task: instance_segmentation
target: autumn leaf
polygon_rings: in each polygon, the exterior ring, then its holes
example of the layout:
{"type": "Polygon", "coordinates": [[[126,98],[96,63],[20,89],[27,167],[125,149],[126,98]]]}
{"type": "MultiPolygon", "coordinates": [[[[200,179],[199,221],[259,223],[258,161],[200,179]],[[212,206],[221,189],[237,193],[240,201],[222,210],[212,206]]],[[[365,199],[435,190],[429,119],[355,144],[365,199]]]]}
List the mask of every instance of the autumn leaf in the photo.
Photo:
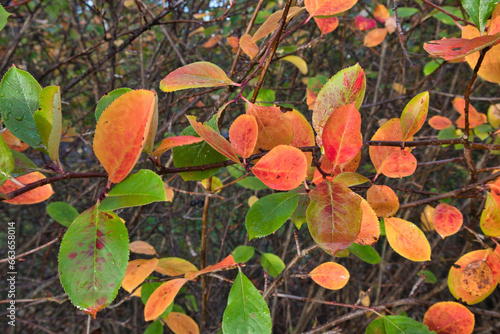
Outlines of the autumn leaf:
{"type": "Polygon", "coordinates": [[[431,258],[431,248],[429,243],[422,231],[414,224],[405,220],[398,218],[384,218],[387,239],[391,247],[400,255],[412,261],[420,262],[425,261],[429,261],[431,258]]]}
{"type": "Polygon", "coordinates": [[[441,116],[435,115],[428,120],[429,125],[433,128],[437,130],[442,130],[448,128],[448,127],[453,125],[452,121],[449,118],[441,116]]]}
{"type": "Polygon", "coordinates": [[[322,35],[325,35],[333,31],[337,28],[339,24],[339,20],[337,17],[333,17],[325,18],[314,17],[314,19],[320,30],[322,35]]]}
{"type": "Polygon", "coordinates": [[[403,111],[400,118],[402,134],[403,141],[407,140],[417,133],[423,125],[426,119],[428,110],[429,102],[429,94],[427,91],[417,95],[408,102],[403,111]]]}
{"type": "Polygon", "coordinates": [[[362,211],[360,206],[361,198],[344,185],[336,182],[325,181],[318,185],[315,189],[311,190],[309,194],[311,201],[307,209],[306,216],[309,230],[316,243],[324,250],[328,253],[333,255],[339,251],[347,248],[355,241],[359,233],[362,219],[362,211]]]}
{"type": "Polygon", "coordinates": [[[239,38],[235,36],[231,36],[226,38],[227,42],[232,48],[232,52],[235,53],[237,52],[239,44],[239,38]]]}
{"type": "Polygon", "coordinates": [[[390,17],[390,14],[386,6],[381,4],[380,4],[376,6],[373,12],[374,17],[380,22],[383,23],[390,17]]]}
{"type": "Polygon", "coordinates": [[[258,133],[258,125],[256,120],[254,116],[245,114],[239,116],[235,120],[231,125],[229,132],[229,137],[231,145],[236,152],[242,157],[246,159],[251,155],[254,150],[257,141],[258,133]]]}
{"type": "Polygon", "coordinates": [[[370,205],[376,213],[378,217],[390,217],[394,215],[399,209],[399,200],[397,196],[393,190],[389,187],[384,185],[372,185],[367,191],[367,200],[370,205]]]}
{"type": "Polygon", "coordinates": [[[230,254],[224,259],[223,260],[216,264],[205,267],[205,268],[195,272],[191,272],[191,271],[185,273],[185,278],[190,280],[194,280],[197,277],[204,274],[224,270],[233,269],[237,267],[237,263],[234,260],[233,256],[230,254]]]}
{"type": "Polygon", "coordinates": [[[192,144],[202,142],[203,138],[192,136],[178,136],[176,137],[170,137],[163,139],[160,145],[152,154],[159,162],[160,160],[160,156],[165,152],[173,148],[174,147],[192,144]]]}
{"type": "Polygon", "coordinates": [[[444,59],[448,61],[461,61],[467,56],[479,51],[487,47],[495,45],[500,39],[500,33],[492,36],[488,35],[472,38],[446,38],[439,40],[434,40],[424,44],[424,49],[430,54],[444,59]]]}
{"type": "Polygon", "coordinates": [[[327,262],[320,265],[314,269],[309,273],[310,278],[319,285],[327,289],[332,290],[338,290],[343,288],[347,283],[350,277],[349,271],[346,268],[339,264],[334,262],[327,262]]]}
{"type": "MultiPolygon", "coordinates": [[[[54,192],[50,184],[46,184],[45,186],[39,187],[15,197],[15,198],[8,200],[2,201],[5,203],[21,205],[26,205],[39,203],[44,201],[51,197],[54,192]]],[[[26,185],[45,179],[45,176],[39,172],[31,172],[33,173],[26,174],[16,178],[19,183],[15,183],[8,179],[0,188],[0,193],[7,194],[18,189],[22,188],[22,184],[26,185]]]]}
{"type": "Polygon", "coordinates": [[[59,86],[49,86],[42,89],[39,94],[40,108],[34,113],[34,119],[36,127],[51,159],[59,164],[59,147],[61,138],[62,128],[61,101],[60,88],[59,86]]]}
{"type": "Polygon", "coordinates": [[[334,168],[338,165],[342,164],[350,160],[357,155],[363,144],[361,134],[361,116],[353,103],[347,105],[341,106],[334,110],[328,119],[323,129],[322,141],[324,146],[325,153],[327,157],[333,164],[334,168]]]}
{"type": "Polygon", "coordinates": [[[130,261],[128,264],[124,279],[123,280],[121,285],[126,291],[130,293],[146,279],[155,269],[158,263],[158,258],[153,258],[151,259],[141,259],[130,261]]]}
{"type": "Polygon", "coordinates": [[[361,202],[362,218],[360,228],[360,232],[356,238],[355,243],[362,245],[371,245],[377,242],[380,236],[380,223],[378,217],[373,209],[365,199],[361,198],[361,202]]]}
{"type": "Polygon", "coordinates": [[[164,275],[171,276],[176,276],[183,275],[189,272],[197,272],[198,268],[188,261],[184,259],[175,257],[168,257],[159,259],[158,265],[155,269],[155,271],[164,275]]]}
{"type": "Polygon", "coordinates": [[[277,190],[290,190],[299,186],[306,177],[308,168],[307,160],[303,152],[294,147],[285,145],[279,145],[274,148],[256,163],[252,170],[256,177],[260,179],[265,184],[271,188],[277,190]]]}
{"type": "Polygon", "coordinates": [[[319,16],[331,16],[336,14],[341,13],[353,7],[357,2],[357,0],[334,1],[328,0],[305,0],[304,4],[307,10],[312,17],[319,16]]]}
{"type": "Polygon", "coordinates": [[[376,22],[374,19],[370,18],[366,18],[360,15],[357,15],[355,18],[355,24],[357,28],[361,31],[364,31],[372,29],[376,27],[376,22]]]}
{"type": "MultiPolygon", "coordinates": [[[[314,132],[310,124],[307,120],[302,113],[296,110],[292,110],[285,113],[285,117],[289,120],[294,133],[292,141],[289,145],[299,148],[301,147],[314,146],[315,144],[314,132]]],[[[307,159],[307,165],[311,166],[312,161],[313,157],[311,152],[304,152],[307,159]]]]}
{"type": "Polygon", "coordinates": [[[370,30],[364,38],[364,46],[369,47],[374,47],[378,45],[383,42],[388,32],[386,28],[379,28],[371,30],[370,30]]]}
{"type": "Polygon", "coordinates": [[[122,95],[113,101],[105,110],[100,117],[96,127],[93,146],[97,157],[109,175],[109,181],[113,183],[119,183],[128,175],[138,160],[145,144],[155,108],[155,92],[144,90],[133,90],[122,95]]]}
{"type": "Polygon", "coordinates": [[[21,152],[25,151],[26,149],[30,147],[29,145],[23,142],[12,134],[6,127],[1,133],[1,135],[3,138],[8,147],[16,151],[21,152]]]}
{"type": "Polygon", "coordinates": [[[428,326],[430,331],[434,331],[438,334],[450,334],[455,333],[468,334],[472,334],[475,324],[474,314],[468,310],[468,308],[456,302],[440,302],[431,306],[424,315],[423,323],[428,326]]]}
{"type": "Polygon", "coordinates": [[[153,292],[146,303],[144,313],[145,321],[150,321],[155,319],[161,315],[173,301],[179,291],[182,287],[189,279],[184,278],[179,279],[175,279],[168,281],[164,283],[153,292]]]}
{"type": "MultiPolygon", "coordinates": [[[[472,129],[481,124],[487,123],[487,116],[483,113],[479,113],[473,105],[469,103],[469,128],[472,129]]],[[[457,119],[456,123],[459,128],[464,129],[465,127],[465,100],[462,98],[456,97],[452,102],[454,108],[461,116],[457,119]]]]}
{"type": "Polygon", "coordinates": [[[395,178],[400,178],[411,175],[415,172],[417,165],[417,161],[413,154],[407,151],[399,149],[389,154],[380,167],[380,173],[381,173],[388,177],[395,178]]]}
{"type": "Polygon", "coordinates": [[[308,67],[306,62],[302,58],[298,56],[290,55],[279,59],[281,60],[289,62],[296,66],[303,75],[306,75],[308,71],[308,67]]]}
{"type": "Polygon", "coordinates": [[[252,40],[252,36],[248,34],[244,34],[239,40],[239,44],[244,53],[250,57],[250,59],[252,59],[258,54],[259,50],[259,48],[256,43],[251,41],[252,40]]]}
{"type": "MultiPolygon", "coordinates": [[[[260,26],[253,36],[251,40],[254,43],[276,30],[283,15],[283,10],[278,10],[269,16],[265,22],[260,26]]],[[[298,14],[304,9],[303,7],[291,6],[289,9],[286,19],[286,22],[289,22],[292,18],[298,14]]]]}
{"type": "Polygon", "coordinates": [[[202,45],[203,48],[210,49],[216,46],[222,38],[222,35],[216,35],[211,37],[210,36],[209,40],[202,45]]]}
{"type": "Polygon", "coordinates": [[[154,255],[157,253],[156,252],[153,246],[152,246],[148,243],[140,240],[136,240],[136,241],[130,243],[129,246],[129,250],[134,253],[141,254],[150,255],[154,255]]]}
{"type": "Polygon", "coordinates": [[[480,225],[481,229],[485,235],[490,236],[496,237],[500,236],[500,213],[499,204],[494,198],[488,191],[485,205],[481,215],[480,221],[480,225]]]}
{"type": "Polygon", "coordinates": [[[433,221],[435,230],[439,233],[443,239],[447,236],[453,235],[459,231],[463,223],[463,216],[461,212],[455,207],[445,203],[440,203],[435,209],[433,216],[433,221]]]}
{"type": "Polygon", "coordinates": [[[192,318],[185,314],[177,312],[170,312],[166,318],[165,322],[170,329],[174,334],[199,334],[200,332],[198,325],[196,323],[192,318]]]}
{"type": "Polygon", "coordinates": [[[240,84],[236,83],[229,79],[224,71],[219,67],[209,62],[195,62],[177,69],[166,76],[160,83],[160,89],[165,92],[170,92],[190,88],[213,87],[227,86],[228,85],[240,86],[240,84]]]}

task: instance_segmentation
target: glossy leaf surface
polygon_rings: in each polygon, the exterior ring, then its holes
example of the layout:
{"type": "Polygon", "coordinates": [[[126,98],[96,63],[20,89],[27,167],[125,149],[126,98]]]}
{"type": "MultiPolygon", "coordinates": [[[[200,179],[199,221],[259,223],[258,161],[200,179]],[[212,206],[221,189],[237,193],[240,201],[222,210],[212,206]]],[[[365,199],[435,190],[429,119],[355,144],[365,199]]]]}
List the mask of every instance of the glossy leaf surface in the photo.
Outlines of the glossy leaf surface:
{"type": "Polygon", "coordinates": [[[15,160],[12,152],[2,137],[0,137],[0,187],[4,183],[7,178],[14,170],[15,166],[15,160]]]}
{"type": "Polygon", "coordinates": [[[51,159],[57,162],[59,161],[59,146],[61,138],[62,128],[61,102],[60,87],[56,86],[49,86],[42,89],[39,94],[39,98],[40,108],[35,112],[34,117],[35,125],[51,159]]]}
{"type": "Polygon", "coordinates": [[[495,7],[499,0],[462,0],[461,2],[463,7],[468,13],[471,17],[472,20],[476,25],[479,29],[480,32],[483,32],[485,29],[487,21],[495,8],[495,7]]]}
{"type": "Polygon", "coordinates": [[[348,247],[348,250],[354,255],[363,261],[370,264],[377,264],[381,262],[381,258],[379,254],[377,252],[372,246],[364,245],[359,244],[355,242],[348,247]]]}
{"type": "Polygon", "coordinates": [[[412,261],[420,262],[423,261],[429,261],[431,254],[431,248],[429,243],[422,231],[415,225],[405,220],[398,218],[384,218],[387,239],[391,247],[400,255],[412,261]]]}
{"type": "Polygon", "coordinates": [[[280,145],[273,149],[257,162],[257,163],[252,169],[255,176],[272,189],[281,190],[290,190],[299,186],[306,177],[308,168],[306,158],[302,151],[292,146],[280,145]]]}
{"type": "Polygon", "coordinates": [[[246,216],[245,221],[246,226],[249,236],[249,240],[260,237],[263,237],[273,233],[280,228],[293,213],[298,204],[300,194],[288,192],[282,192],[269,195],[261,198],[252,205],[246,216]]]}
{"type": "Polygon", "coordinates": [[[100,211],[94,206],[84,212],[75,219],[65,234],[61,243],[59,255],[59,271],[61,283],[73,304],[95,318],[97,312],[111,303],[115,298],[127,268],[129,252],[129,245],[127,229],[119,217],[113,213],[100,211]]]}
{"type": "Polygon", "coordinates": [[[435,334],[429,330],[427,326],[419,322],[405,316],[401,316],[389,315],[372,321],[366,329],[366,334],[398,334],[402,333],[407,334],[435,334]]]}
{"type": "Polygon", "coordinates": [[[238,85],[228,78],[225,72],[219,67],[209,62],[196,62],[191,64],[186,65],[175,70],[166,76],[160,83],[160,89],[165,92],[170,92],[190,88],[213,87],[217,87],[231,85],[238,85]]]}
{"type": "Polygon", "coordinates": [[[145,90],[135,90],[126,93],[114,100],[102,114],[97,124],[94,139],[93,147],[97,157],[109,175],[109,181],[113,183],[119,183],[127,176],[132,169],[139,158],[147,137],[154,111],[156,98],[154,92],[145,90]]]}
{"type": "Polygon", "coordinates": [[[438,334],[450,334],[454,333],[471,334],[474,328],[475,322],[474,314],[468,310],[468,308],[456,302],[440,302],[431,306],[424,315],[423,323],[429,327],[429,330],[433,330],[438,334]]]}
{"type": "Polygon", "coordinates": [[[79,215],[78,211],[74,207],[69,204],[65,202],[53,202],[48,205],[46,209],[49,216],[60,224],[64,226],[69,227],[71,224],[79,215]]]}
{"type": "Polygon", "coordinates": [[[344,185],[340,183],[326,181],[318,185],[315,189],[310,191],[309,195],[311,200],[307,210],[307,219],[308,227],[312,237],[319,246],[328,253],[333,255],[338,251],[346,248],[355,241],[359,233],[361,224],[362,213],[360,205],[361,198],[344,185]]]}
{"type": "Polygon", "coordinates": [[[327,289],[333,290],[337,290],[341,289],[346,285],[349,280],[350,276],[349,272],[346,268],[339,264],[334,262],[327,262],[320,265],[311,271],[309,275],[314,282],[323,287],[327,289]]]}

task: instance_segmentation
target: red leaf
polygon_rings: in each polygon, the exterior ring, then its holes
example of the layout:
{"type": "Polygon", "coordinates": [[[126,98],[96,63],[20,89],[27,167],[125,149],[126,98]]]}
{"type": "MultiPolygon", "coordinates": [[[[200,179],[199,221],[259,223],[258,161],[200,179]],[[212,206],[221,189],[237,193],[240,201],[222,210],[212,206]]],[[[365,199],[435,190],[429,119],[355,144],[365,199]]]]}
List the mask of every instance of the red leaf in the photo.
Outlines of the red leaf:
{"type": "Polygon", "coordinates": [[[430,41],[430,42],[424,44],[424,49],[430,54],[444,59],[448,61],[458,61],[463,60],[466,56],[481,50],[489,46],[492,46],[500,40],[500,33],[495,35],[485,35],[471,39],[459,38],[453,38],[430,41]]]}
{"type": "Polygon", "coordinates": [[[305,0],[305,6],[307,10],[312,17],[317,16],[331,16],[336,14],[341,13],[353,7],[357,2],[357,0],[332,1],[332,0],[305,0]]]}
{"type": "MultiPolygon", "coordinates": [[[[303,114],[296,110],[293,110],[285,113],[285,117],[289,120],[294,132],[292,141],[289,145],[299,148],[301,147],[314,146],[315,144],[314,132],[310,124],[303,115],[303,114]]],[[[312,152],[303,152],[306,156],[307,160],[307,165],[311,167],[312,159],[312,152]]]]}
{"type": "Polygon", "coordinates": [[[247,102],[248,107],[247,110],[247,114],[254,116],[257,122],[259,131],[255,148],[253,154],[260,153],[259,149],[270,150],[279,145],[289,145],[293,139],[293,130],[289,120],[279,108],[275,107],[271,107],[259,106],[253,103],[247,102]]]}
{"type": "Polygon", "coordinates": [[[342,164],[350,160],[357,155],[363,144],[361,134],[361,116],[353,103],[347,105],[341,106],[334,110],[328,119],[324,127],[322,139],[326,156],[333,164],[334,168],[338,165],[342,164]]]}
{"type": "Polygon", "coordinates": [[[307,219],[308,227],[312,237],[319,246],[328,253],[333,255],[339,251],[347,248],[354,242],[359,233],[361,224],[362,214],[360,204],[362,199],[342,183],[326,181],[318,185],[315,189],[311,190],[309,194],[311,201],[307,210],[307,219]]]}
{"type": "Polygon", "coordinates": [[[306,177],[308,168],[306,157],[303,152],[293,146],[279,145],[274,148],[262,158],[257,163],[252,169],[253,173],[265,184],[271,188],[277,190],[290,190],[299,186],[306,177]]]}
{"type": "Polygon", "coordinates": [[[454,124],[452,122],[448,117],[438,116],[437,115],[430,118],[428,122],[431,127],[437,130],[442,130],[447,128],[452,125],[454,124]]]}
{"type": "Polygon", "coordinates": [[[159,161],[162,154],[168,150],[174,147],[192,144],[202,142],[203,138],[192,136],[177,136],[175,137],[170,137],[163,139],[160,145],[152,154],[159,161]]]}
{"type": "Polygon", "coordinates": [[[184,278],[182,279],[174,279],[166,282],[157,288],[151,295],[146,303],[144,313],[145,321],[150,321],[155,319],[161,315],[173,301],[179,291],[182,287],[189,279],[184,278]]]}
{"type": "MultiPolygon", "coordinates": [[[[487,116],[483,113],[479,113],[473,105],[469,103],[469,128],[472,129],[481,124],[487,123],[487,116]]],[[[464,129],[465,127],[465,100],[462,98],[456,97],[452,102],[454,108],[461,116],[457,119],[456,123],[459,128],[464,129]]]]}
{"type": "Polygon", "coordinates": [[[390,154],[384,161],[380,169],[381,173],[388,177],[395,178],[399,178],[411,175],[415,172],[417,165],[417,161],[413,154],[408,152],[400,149],[390,154]]]}
{"type": "Polygon", "coordinates": [[[188,272],[185,274],[185,278],[192,280],[199,276],[203,274],[224,270],[233,269],[237,267],[237,263],[234,260],[233,256],[231,255],[230,255],[218,263],[213,265],[208,266],[205,268],[201,270],[194,272],[188,272]]]}
{"type": "Polygon", "coordinates": [[[146,141],[155,109],[156,93],[152,91],[144,90],[134,90],[125,93],[113,101],[103,112],[98,121],[96,128],[93,145],[95,154],[109,175],[109,181],[115,183],[121,182],[130,172],[139,158],[146,141]]]}
{"type": "Polygon", "coordinates": [[[369,30],[375,28],[376,24],[376,21],[370,18],[366,18],[362,16],[359,15],[355,17],[355,24],[357,28],[361,31],[364,31],[369,30]]]}
{"type": "Polygon", "coordinates": [[[468,334],[472,334],[475,324],[474,314],[467,309],[467,307],[455,302],[440,302],[431,306],[425,314],[424,316],[423,323],[428,326],[430,331],[434,331],[438,334],[450,334],[455,333],[468,334]]]}
{"type": "Polygon", "coordinates": [[[189,64],[177,69],[166,76],[160,83],[160,89],[166,92],[170,92],[190,88],[211,87],[215,87],[231,85],[240,86],[240,84],[235,83],[227,77],[226,73],[219,67],[209,62],[194,62],[196,63],[189,64]]]}
{"type": "Polygon", "coordinates": [[[246,159],[251,155],[254,150],[258,135],[258,125],[255,117],[250,115],[245,114],[239,116],[232,124],[229,131],[229,136],[232,146],[236,152],[242,157],[246,159]]]}
{"type": "Polygon", "coordinates": [[[425,261],[429,261],[431,258],[431,247],[423,232],[415,225],[405,220],[398,218],[384,218],[387,239],[391,247],[400,255],[412,261],[420,262],[425,261]]]}
{"type": "Polygon", "coordinates": [[[455,207],[445,203],[440,203],[434,211],[433,217],[433,221],[435,229],[442,237],[443,239],[447,236],[453,235],[459,231],[462,226],[463,222],[463,216],[461,212],[455,207]]]}
{"type": "MultiPolygon", "coordinates": [[[[47,184],[41,187],[38,187],[30,191],[20,195],[12,199],[2,201],[5,203],[23,205],[34,204],[42,202],[46,200],[51,197],[54,192],[50,184],[47,184]]],[[[45,176],[39,172],[31,172],[33,173],[26,174],[16,178],[16,180],[22,184],[26,185],[32,183],[45,179],[45,176]]],[[[6,194],[19,189],[23,187],[9,180],[5,180],[7,181],[0,187],[0,192],[6,194]]]]}
{"type": "Polygon", "coordinates": [[[196,132],[212,147],[220,153],[239,164],[241,164],[237,156],[236,152],[228,141],[220,134],[215,130],[209,126],[196,121],[196,116],[187,116],[188,121],[196,132]]]}
{"type": "Polygon", "coordinates": [[[322,35],[325,35],[333,31],[338,27],[339,23],[339,21],[337,17],[324,18],[320,18],[314,17],[314,19],[320,30],[322,35]]]}
{"type": "Polygon", "coordinates": [[[327,289],[334,290],[338,290],[343,288],[347,283],[350,277],[349,271],[346,268],[339,264],[334,262],[327,262],[320,265],[311,271],[309,275],[314,282],[323,287],[327,289]]]}

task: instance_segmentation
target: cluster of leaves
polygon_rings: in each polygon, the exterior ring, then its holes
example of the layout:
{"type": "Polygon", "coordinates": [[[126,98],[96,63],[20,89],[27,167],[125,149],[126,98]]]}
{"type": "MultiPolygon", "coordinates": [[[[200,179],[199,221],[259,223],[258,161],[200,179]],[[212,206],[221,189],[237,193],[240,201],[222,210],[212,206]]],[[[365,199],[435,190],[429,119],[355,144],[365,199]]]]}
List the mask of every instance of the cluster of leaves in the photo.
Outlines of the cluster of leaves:
{"type": "MultiPolygon", "coordinates": [[[[414,137],[424,126],[429,109],[430,95],[427,91],[414,95],[397,117],[386,120],[368,141],[363,141],[361,108],[366,94],[367,81],[365,72],[359,64],[347,67],[331,77],[317,76],[308,80],[307,103],[312,112],[312,124],[297,110],[277,105],[267,105],[245,97],[243,93],[251,78],[235,82],[217,65],[203,60],[183,66],[169,73],[158,85],[165,93],[194,88],[239,87],[239,91],[206,122],[199,122],[196,116],[186,116],[188,125],[179,136],[170,136],[155,144],[160,117],[157,92],[148,90],[116,89],[101,98],[96,108],[93,152],[107,173],[93,176],[108,178],[99,198],[81,214],[65,202],[53,202],[47,208],[48,214],[67,228],[59,252],[59,273],[62,286],[75,306],[93,317],[116,298],[120,286],[132,296],[140,297],[145,305],[144,320],[153,322],[147,331],[162,331],[163,322],[175,333],[200,332],[196,321],[174,309],[174,300],[185,284],[218,271],[237,269],[222,320],[222,332],[270,333],[272,329],[271,313],[266,302],[267,290],[262,294],[240,269],[254,255],[255,247],[241,245],[223,260],[200,269],[186,259],[174,257],[160,257],[154,247],[142,240],[129,243],[128,230],[117,210],[172,200],[174,190],[161,178],[170,171],[160,160],[171,148],[173,163],[185,181],[201,181],[210,195],[226,186],[215,175],[223,166],[247,188],[272,189],[272,193],[253,202],[245,218],[248,239],[263,238],[275,233],[290,219],[299,231],[304,223],[316,245],[336,259],[351,253],[370,264],[380,263],[381,257],[373,246],[383,235],[394,251],[412,262],[431,261],[431,246],[424,232],[414,223],[396,216],[400,211],[400,200],[391,185],[377,184],[382,179],[398,179],[414,175],[418,162],[411,150],[420,144],[414,137]],[[227,138],[221,134],[219,125],[227,109],[242,100],[246,111],[231,121],[227,138]],[[358,171],[364,145],[369,146],[368,153],[375,174],[368,177],[358,171]],[[156,173],[145,168],[131,174],[144,152],[156,166],[156,173]],[[129,251],[149,257],[129,261],[129,251]],[[366,199],[359,195],[359,189],[366,190],[366,199]],[[171,278],[159,278],[154,272],[171,278]]],[[[0,82],[0,109],[6,129],[0,139],[0,195],[4,203],[26,205],[45,201],[54,194],[50,179],[41,174],[42,169],[20,152],[24,144],[45,154],[53,161],[48,167],[62,180],[80,177],[66,170],[60,156],[60,145],[69,128],[63,123],[60,86],[41,87],[31,74],[12,66],[0,82]]],[[[482,69],[496,62],[500,6],[489,2],[487,11],[478,10],[477,4],[469,2],[464,6],[477,27],[462,27],[463,38],[428,42],[424,47],[429,53],[453,61],[466,60],[473,69],[481,62],[474,73],[488,81],[499,83],[500,71],[482,69]]],[[[308,1],[303,7],[287,6],[269,16],[252,36],[248,33],[228,41],[238,55],[239,48],[251,59],[262,57],[256,68],[262,67],[272,44],[258,46],[257,42],[269,35],[278,42],[280,27],[304,11],[308,13],[301,26],[314,19],[323,36],[339,26],[337,15],[353,7],[357,1],[308,1]]],[[[500,280],[500,250],[489,248],[466,253],[449,269],[448,280],[449,290],[457,300],[470,304],[481,302],[495,290],[500,280]]],[[[454,302],[441,302],[430,307],[421,323],[404,316],[383,316],[367,326],[366,333],[388,333],[410,329],[420,333],[473,332],[475,316],[464,306],[454,302]]],[[[469,135],[497,144],[493,132],[498,126],[498,108],[493,104],[487,116],[477,111],[467,99],[456,98],[452,104],[460,114],[456,130],[449,118],[437,116],[429,119],[430,126],[441,131],[438,137],[452,142],[465,133],[460,149],[470,149],[469,135]]],[[[328,260],[304,275],[329,291],[345,288],[354,270],[328,260]]],[[[441,202],[427,217],[427,230],[434,229],[444,238],[461,231],[464,218],[459,209],[441,202]]],[[[480,219],[481,232],[494,240],[500,236],[500,184],[499,180],[489,185],[480,219]]],[[[386,7],[378,4],[372,14],[385,28],[374,29],[376,21],[357,15],[355,25],[360,31],[369,30],[364,46],[373,47],[381,43],[396,26],[386,7]]],[[[288,266],[274,253],[260,253],[262,268],[279,282],[288,266]]],[[[280,59],[293,63],[301,73],[307,73],[307,65],[300,57],[287,56],[280,59]]],[[[221,41],[222,36],[215,35],[202,46],[209,49],[221,41]]]]}

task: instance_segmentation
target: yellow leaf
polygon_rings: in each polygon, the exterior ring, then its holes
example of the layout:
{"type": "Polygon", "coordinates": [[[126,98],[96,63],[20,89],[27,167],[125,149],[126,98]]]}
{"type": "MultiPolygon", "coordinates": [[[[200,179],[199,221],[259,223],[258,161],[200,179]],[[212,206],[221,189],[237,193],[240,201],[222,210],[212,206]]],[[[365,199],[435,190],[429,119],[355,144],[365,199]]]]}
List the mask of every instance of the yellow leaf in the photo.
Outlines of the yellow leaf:
{"type": "Polygon", "coordinates": [[[283,60],[284,60],[289,62],[293,64],[299,69],[302,74],[306,75],[308,71],[308,67],[306,62],[300,57],[291,55],[292,56],[287,56],[280,59],[283,60]]]}

